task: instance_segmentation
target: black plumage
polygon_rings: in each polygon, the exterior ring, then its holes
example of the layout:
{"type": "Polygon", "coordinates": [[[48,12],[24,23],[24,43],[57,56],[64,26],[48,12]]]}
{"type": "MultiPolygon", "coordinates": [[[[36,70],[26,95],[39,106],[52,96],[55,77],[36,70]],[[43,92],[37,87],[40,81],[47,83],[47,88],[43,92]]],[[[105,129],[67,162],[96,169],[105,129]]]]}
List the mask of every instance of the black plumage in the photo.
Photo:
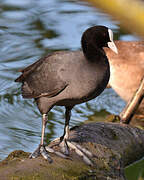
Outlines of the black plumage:
{"type": "MultiPolygon", "coordinates": [[[[36,152],[40,152],[40,147],[43,147],[43,142],[45,126],[47,121],[46,115],[54,105],[65,106],[66,110],[66,114],[65,115],[66,119],[64,131],[64,135],[61,137],[60,144],[64,141],[64,146],[67,147],[68,131],[70,116],[71,109],[77,104],[83,103],[96,97],[105,89],[109,80],[110,74],[110,70],[108,60],[104,51],[103,47],[109,47],[116,52],[116,48],[112,40],[112,31],[106,27],[102,26],[95,26],[88,29],[83,33],[81,42],[83,51],[61,51],[53,53],[44,58],[42,58],[33,64],[22,70],[22,75],[14,81],[22,83],[22,94],[24,98],[35,98],[37,104],[40,111],[43,115],[43,125],[41,143],[39,147],[31,157],[35,157],[36,152]]],[[[68,148],[65,148],[65,154],[68,148]]]]}

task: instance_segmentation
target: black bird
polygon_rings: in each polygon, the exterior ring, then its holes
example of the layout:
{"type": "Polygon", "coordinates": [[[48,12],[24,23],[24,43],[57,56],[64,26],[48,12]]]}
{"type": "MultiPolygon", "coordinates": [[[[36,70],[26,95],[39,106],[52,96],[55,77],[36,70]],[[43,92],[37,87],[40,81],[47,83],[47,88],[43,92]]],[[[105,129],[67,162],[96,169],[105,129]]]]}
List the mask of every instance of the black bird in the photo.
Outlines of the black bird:
{"type": "Polygon", "coordinates": [[[23,73],[14,82],[22,82],[22,94],[23,98],[34,98],[37,104],[38,108],[42,115],[42,130],[41,141],[39,146],[34,153],[32,153],[31,157],[34,158],[41,154],[42,155],[51,162],[52,161],[45,148],[44,143],[44,136],[46,124],[48,120],[47,115],[50,110],[56,105],[61,106],[65,106],[66,111],[65,114],[65,122],[64,133],[60,140],[59,146],[60,144],[64,153],[68,155],[69,151],[68,145],[71,144],[68,142],[69,132],[69,123],[71,115],[71,111],[74,106],[81,103],[86,102],[100,95],[107,85],[109,80],[110,74],[109,62],[103,49],[103,47],[108,47],[117,53],[117,49],[113,41],[113,34],[111,30],[104,26],[95,26],[91,27],[84,32],[82,36],[81,43],[83,52],[81,51],[63,51],[55,52],[51,54],[46,57],[40,59],[36,62],[21,71],[23,73]]]}

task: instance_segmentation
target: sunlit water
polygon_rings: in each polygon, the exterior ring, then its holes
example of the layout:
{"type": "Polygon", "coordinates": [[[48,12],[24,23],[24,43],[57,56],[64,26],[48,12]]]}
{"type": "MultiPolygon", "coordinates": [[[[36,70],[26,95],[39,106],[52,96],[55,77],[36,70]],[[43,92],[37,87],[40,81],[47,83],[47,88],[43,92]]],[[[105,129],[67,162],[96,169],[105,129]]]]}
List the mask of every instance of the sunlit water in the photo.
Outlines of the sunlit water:
{"type": "MultiPolygon", "coordinates": [[[[23,99],[20,94],[20,84],[15,83],[14,79],[20,74],[17,70],[25,67],[45,55],[56,50],[75,50],[80,49],[80,40],[82,32],[87,28],[93,25],[104,25],[110,27],[115,33],[115,39],[130,40],[136,39],[136,37],[125,33],[123,35],[119,27],[119,22],[112,20],[112,18],[96,9],[91,7],[84,3],[78,1],[60,0],[1,0],[0,13],[0,160],[7,156],[12,150],[19,149],[30,152],[34,150],[37,146],[39,144],[41,132],[41,116],[33,100],[23,99]]],[[[73,110],[70,124],[72,126],[76,125],[85,120],[96,111],[104,109],[112,113],[118,114],[124,106],[124,102],[110,89],[107,89],[97,98],[87,103],[76,106],[73,110]]],[[[49,114],[49,121],[47,127],[47,138],[51,140],[58,136],[62,135],[64,122],[64,108],[60,107],[55,107],[49,114]]]]}

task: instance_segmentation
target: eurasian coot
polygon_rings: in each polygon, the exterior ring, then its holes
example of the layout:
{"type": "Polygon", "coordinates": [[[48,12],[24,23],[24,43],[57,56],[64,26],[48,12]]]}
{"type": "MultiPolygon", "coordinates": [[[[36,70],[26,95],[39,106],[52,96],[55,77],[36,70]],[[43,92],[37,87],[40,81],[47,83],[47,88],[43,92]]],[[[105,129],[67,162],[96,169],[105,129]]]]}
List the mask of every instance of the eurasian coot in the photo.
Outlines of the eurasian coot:
{"type": "Polygon", "coordinates": [[[104,26],[95,26],[91,27],[84,32],[82,36],[81,43],[83,52],[81,51],[63,51],[55,52],[39,60],[21,71],[23,73],[14,81],[22,83],[22,96],[25,98],[34,98],[37,104],[38,108],[42,115],[42,130],[41,141],[39,146],[34,153],[32,153],[31,157],[34,158],[41,154],[42,155],[51,162],[52,161],[45,148],[44,143],[44,139],[45,127],[48,120],[47,115],[50,110],[56,105],[61,106],[65,106],[66,111],[65,114],[65,122],[64,133],[60,140],[60,144],[65,154],[69,154],[67,142],[69,133],[69,122],[72,108],[77,104],[83,103],[88,101],[98,96],[106,87],[109,80],[110,74],[110,69],[108,60],[104,51],[102,47],[108,47],[117,53],[117,49],[113,41],[113,34],[111,30],[104,26]]]}

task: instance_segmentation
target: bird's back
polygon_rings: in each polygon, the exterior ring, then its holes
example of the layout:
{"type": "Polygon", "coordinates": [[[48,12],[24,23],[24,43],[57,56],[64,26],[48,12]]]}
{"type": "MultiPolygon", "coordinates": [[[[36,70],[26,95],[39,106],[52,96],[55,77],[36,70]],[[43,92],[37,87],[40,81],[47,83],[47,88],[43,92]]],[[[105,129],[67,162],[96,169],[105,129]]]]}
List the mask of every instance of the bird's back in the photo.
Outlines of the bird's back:
{"type": "Polygon", "coordinates": [[[60,68],[61,64],[61,55],[65,53],[66,52],[56,52],[58,53],[54,53],[46,57],[42,58],[36,62],[22,70],[22,74],[14,81],[18,82],[22,82],[22,94],[24,98],[36,98],[42,96],[54,96],[60,92],[60,91],[66,87],[66,82],[65,82],[59,77],[58,70],[60,68]]]}

